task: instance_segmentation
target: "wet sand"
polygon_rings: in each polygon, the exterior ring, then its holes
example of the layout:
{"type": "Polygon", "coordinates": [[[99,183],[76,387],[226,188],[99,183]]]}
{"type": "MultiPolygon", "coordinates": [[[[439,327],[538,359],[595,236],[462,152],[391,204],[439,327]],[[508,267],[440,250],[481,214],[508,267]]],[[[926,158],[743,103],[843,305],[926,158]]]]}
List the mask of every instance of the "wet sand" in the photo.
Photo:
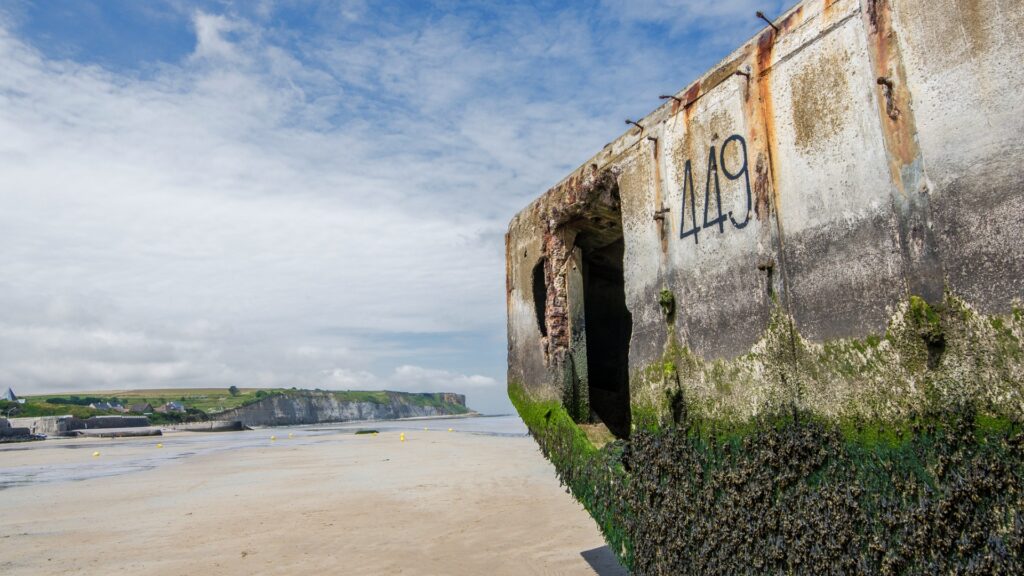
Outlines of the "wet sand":
{"type": "Polygon", "coordinates": [[[49,573],[72,574],[487,574],[620,574],[591,518],[562,488],[530,437],[491,436],[410,428],[403,443],[397,430],[383,430],[380,435],[354,435],[349,431],[291,432],[284,428],[220,434],[181,433],[160,438],[86,439],[50,441],[0,450],[0,479],[31,478],[0,491],[0,572],[8,576],[49,573]],[[61,481],[59,475],[91,470],[78,481],[61,481]],[[105,468],[117,475],[96,477],[105,468]]]}

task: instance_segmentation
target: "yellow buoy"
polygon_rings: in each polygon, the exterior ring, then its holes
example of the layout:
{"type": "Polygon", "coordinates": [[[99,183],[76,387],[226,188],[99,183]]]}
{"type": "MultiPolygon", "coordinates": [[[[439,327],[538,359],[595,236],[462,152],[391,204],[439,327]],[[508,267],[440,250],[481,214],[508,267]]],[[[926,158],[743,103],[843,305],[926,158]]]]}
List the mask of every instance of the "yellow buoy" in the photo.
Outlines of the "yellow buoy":
{"type": "Polygon", "coordinates": [[[448,432],[453,432],[453,430],[454,429],[450,428],[449,427],[448,432]]]}
{"type": "Polygon", "coordinates": [[[94,451],[92,455],[94,457],[98,457],[100,456],[100,452],[98,451],[94,451]]]}
{"type": "Polygon", "coordinates": [[[406,434],[402,433],[400,435],[400,441],[404,442],[406,440],[405,435],[406,434]]]}
{"type": "Polygon", "coordinates": [[[288,436],[288,438],[292,438],[293,437],[293,433],[289,433],[288,436]]]}
{"type": "Polygon", "coordinates": [[[424,431],[428,431],[428,428],[426,427],[423,428],[424,431]]]}
{"type": "Polygon", "coordinates": [[[270,438],[271,441],[276,441],[276,436],[272,435],[270,438]]]}
{"type": "Polygon", "coordinates": [[[163,448],[163,444],[161,443],[159,443],[155,446],[158,448],[163,448]]]}

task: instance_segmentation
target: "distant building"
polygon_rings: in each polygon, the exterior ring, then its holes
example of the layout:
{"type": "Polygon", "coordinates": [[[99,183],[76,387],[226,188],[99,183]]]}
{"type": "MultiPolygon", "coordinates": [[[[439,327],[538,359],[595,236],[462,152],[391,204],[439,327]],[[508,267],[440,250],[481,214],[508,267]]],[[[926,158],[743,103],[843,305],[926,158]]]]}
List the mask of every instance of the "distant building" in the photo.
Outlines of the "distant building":
{"type": "Polygon", "coordinates": [[[18,398],[10,386],[0,399],[12,402],[17,402],[18,398]]]}
{"type": "Polygon", "coordinates": [[[156,409],[157,412],[166,413],[185,413],[186,409],[184,405],[179,402],[172,401],[167,403],[160,407],[156,409]]]}
{"type": "Polygon", "coordinates": [[[143,403],[137,403],[129,406],[128,411],[132,413],[143,414],[150,413],[154,412],[154,409],[150,403],[147,402],[143,403]]]}

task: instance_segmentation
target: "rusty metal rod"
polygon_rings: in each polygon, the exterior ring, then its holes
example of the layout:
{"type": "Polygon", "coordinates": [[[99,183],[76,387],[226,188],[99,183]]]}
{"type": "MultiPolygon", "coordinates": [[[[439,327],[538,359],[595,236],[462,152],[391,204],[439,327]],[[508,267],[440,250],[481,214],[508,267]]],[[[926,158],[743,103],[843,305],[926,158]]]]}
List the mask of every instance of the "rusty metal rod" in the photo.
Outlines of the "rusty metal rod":
{"type": "Polygon", "coordinates": [[[655,143],[659,142],[658,141],[658,138],[653,136],[647,136],[646,139],[655,143]]]}
{"type": "Polygon", "coordinates": [[[626,118],[625,123],[628,125],[632,125],[643,130],[644,128],[641,124],[632,120],[626,118]]]}
{"type": "Polygon", "coordinates": [[[671,99],[678,103],[683,103],[682,99],[677,97],[673,95],[660,95],[659,98],[660,99],[664,100],[671,99]]]}
{"type": "Polygon", "coordinates": [[[757,17],[763,20],[777,33],[779,32],[779,28],[776,26],[774,24],[771,20],[767,18],[763,12],[757,10],[756,15],[757,17]]]}
{"type": "Polygon", "coordinates": [[[746,77],[749,81],[750,77],[750,73],[739,70],[738,70],[734,72],[734,75],[738,75],[746,77]]]}

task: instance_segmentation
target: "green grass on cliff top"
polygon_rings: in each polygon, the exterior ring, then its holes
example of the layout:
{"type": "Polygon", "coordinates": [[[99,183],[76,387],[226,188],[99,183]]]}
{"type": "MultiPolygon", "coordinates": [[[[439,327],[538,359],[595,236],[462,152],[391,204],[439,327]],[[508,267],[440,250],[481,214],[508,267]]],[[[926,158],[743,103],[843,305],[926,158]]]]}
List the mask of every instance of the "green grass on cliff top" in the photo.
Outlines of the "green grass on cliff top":
{"type": "MultiPolygon", "coordinates": [[[[155,408],[172,401],[179,402],[188,408],[193,408],[209,413],[215,413],[250,404],[269,396],[322,392],[332,394],[340,401],[387,403],[391,393],[383,391],[317,391],[302,389],[281,389],[240,388],[237,395],[232,395],[227,388],[181,388],[177,389],[159,389],[58,393],[30,396],[24,396],[26,403],[20,406],[19,416],[73,415],[84,418],[97,415],[118,413],[93,410],[86,405],[48,403],[48,399],[62,398],[70,400],[90,398],[98,398],[104,401],[118,401],[126,407],[135,404],[148,402],[155,408]]],[[[405,396],[406,401],[414,405],[440,407],[446,405],[439,394],[398,393],[405,396]]],[[[460,407],[452,409],[452,413],[461,413],[469,411],[460,407]]]]}

